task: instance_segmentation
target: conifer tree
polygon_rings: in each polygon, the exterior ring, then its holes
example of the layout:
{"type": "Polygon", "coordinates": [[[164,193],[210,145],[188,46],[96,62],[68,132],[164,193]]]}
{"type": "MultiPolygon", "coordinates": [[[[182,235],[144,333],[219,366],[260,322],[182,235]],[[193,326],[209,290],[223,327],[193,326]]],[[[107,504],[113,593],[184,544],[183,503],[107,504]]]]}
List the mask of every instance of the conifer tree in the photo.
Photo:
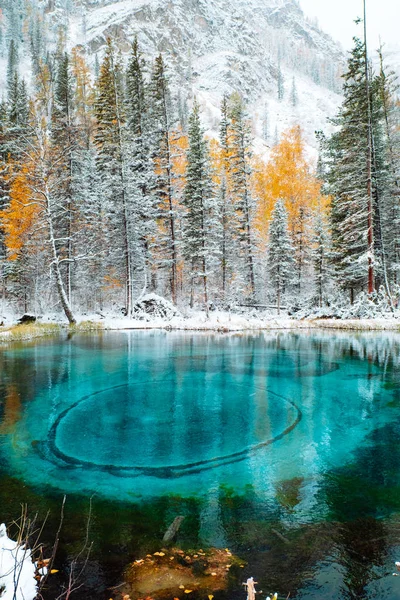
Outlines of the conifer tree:
{"type": "Polygon", "coordinates": [[[213,229],[212,224],[212,196],[211,181],[209,171],[209,161],[207,148],[200,122],[199,107],[196,101],[189,119],[189,147],[187,155],[187,162],[186,183],[183,200],[186,211],[184,219],[184,256],[190,265],[190,279],[191,285],[190,304],[193,308],[194,298],[194,286],[197,279],[201,279],[203,286],[203,297],[207,315],[209,294],[208,285],[208,273],[212,256],[212,247],[211,237],[213,229]]]}
{"type": "Polygon", "coordinates": [[[69,56],[65,53],[59,57],[55,85],[52,121],[52,130],[53,152],[59,157],[57,170],[59,179],[58,194],[58,201],[63,208],[62,216],[59,224],[63,239],[63,251],[65,255],[65,277],[66,287],[69,303],[72,303],[73,250],[74,238],[73,224],[75,208],[74,203],[74,193],[73,184],[76,159],[76,149],[78,142],[77,128],[74,119],[74,91],[72,85],[69,56]]]}
{"type": "Polygon", "coordinates": [[[7,72],[7,84],[8,94],[10,94],[14,84],[15,74],[17,73],[19,60],[18,55],[18,50],[16,42],[12,38],[9,45],[8,55],[7,72]]]}
{"type": "Polygon", "coordinates": [[[129,158],[129,167],[128,171],[132,209],[134,215],[135,229],[136,253],[135,268],[144,273],[144,287],[148,285],[149,275],[152,271],[152,262],[150,250],[151,237],[154,233],[155,218],[153,197],[154,183],[154,175],[151,157],[151,146],[150,142],[151,134],[149,116],[148,96],[143,75],[145,64],[140,54],[136,37],[133,43],[126,74],[126,98],[127,132],[129,140],[128,154],[129,158]]]}
{"type": "Polygon", "coordinates": [[[295,263],[294,254],[294,250],[289,233],[287,213],[284,202],[280,199],[276,203],[272,216],[269,228],[268,253],[268,268],[270,279],[276,295],[276,299],[278,314],[280,314],[282,296],[289,285],[293,282],[294,268],[295,263]]]}
{"type": "Polygon", "coordinates": [[[380,71],[376,81],[376,88],[377,102],[381,105],[384,160],[387,166],[384,190],[384,209],[382,217],[384,242],[388,263],[388,270],[393,283],[398,283],[400,271],[400,107],[397,98],[398,87],[397,78],[394,72],[388,71],[384,63],[382,49],[380,47],[378,54],[380,61],[380,71]]]}
{"type": "Polygon", "coordinates": [[[177,220],[173,197],[173,180],[171,148],[172,127],[171,122],[170,97],[163,58],[161,54],[155,60],[150,84],[151,104],[152,154],[156,177],[155,194],[158,209],[158,219],[161,223],[164,235],[159,237],[158,244],[159,255],[163,255],[160,266],[169,269],[169,287],[172,300],[175,304],[177,300],[177,286],[178,278],[177,274],[178,260],[177,231],[177,220]]]}
{"type": "Polygon", "coordinates": [[[372,253],[379,236],[380,218],[377,212],[378,182],[380,176],[376,164],[374,181],[372,177],[372,155],[370,163],[369,155],[372,148],[371,130],[373,116],[375,120],[376,143],[378,135],[379,116],[371,114],[372,99],[366,92],[368,88],[373,93],[373,88],[367,87],[364,43],[355,38],[355,45],[348,62],[348,69],[344,76],[344,101],[338,116],[334,122],[339,129],[328,142],[328,192],[332,195],[331,222],[333,249],[333,260],[338,277],[343,287],[350,290],[352,299],[355,291],[367,285],[371,288],[371,267],[375,262],[372,253]],[[371,198],[375,198],[375,206],[371,207],[371,198]],[[375,211],[374,220],[370,214],[375,211]]]}
{"type": "Polygon", "coordinates": [[[219,200],[221,219],[221,259],[222,281],[222,295],[224,299],[226,298],[228,277],[233,273],[233,249],[232,232],[234,217],[232,202],[230,195],[232,182],[230,176],[230,126],[229,105],[228,96],[224,94],[221,104],[220,141],[222,158],[220,168],[220,181],[219,200]]]}
{"type": "Polygon", "coordinates": [[[292,83],[291,92],[290,96],[290,100],[293,107],[296,107],[298,103],[298,98],[296,84],[295,79],[293,76],[292,83]]]}
{"type": "Polygon", "coordinates": [[[132,295],[131,217],[127,186],[126,161],[126,146],[124,132],[125,121],[124,106],[124,95],[121,63],[116,54],[112,41],[108,38],[105,55],[97,84],[97,97],[95,107],[95,112],[97,123],[97,129],[95,135],[95,143],[98,149],[98,165],[101,172],[110,207],[109,217],[114,220],[115,236],[110,236],[109,240],[115,253],[113,258],[114,266],[119,264],[121,258],[123,271],[121,277],[125,291],[125,310],[127,314],[131,314],[133,302],[132,295]]]}
{"type": "Polygon", "coordinates": [[[331,273],[329,260],[330,252],[330,237],[326,220],[323,215],[321,210],[318,210],[314,216],[313,222],[312,253],[312,259],[314,270],[314,283],[319,307],[322,307],[324,298],[329,282],[331,273]]]}
{"type": "Polygon", "coordinates": [[[284,99],[285,92],[284,85],[284,77],[282,72],[281,65],[280,56],[278,59],[277,84],[277,90],[278,100],[281,101],[284,99]]]}
{"type": "Polygon", "coordinates": [[[230,113],[229,137],[230,149],[230,174],[233,198],[237,223],[237,235],[240,245],[240,251],[245,263],[245,271],[249,297],[253,300],[255,292],[255,271],[252,232],[253,204],[250,182],[251,169],[250,165],[251,145],[249,128],[245,118],[244,105],[240,96],[236,95],[231,98],[230,113]]]}

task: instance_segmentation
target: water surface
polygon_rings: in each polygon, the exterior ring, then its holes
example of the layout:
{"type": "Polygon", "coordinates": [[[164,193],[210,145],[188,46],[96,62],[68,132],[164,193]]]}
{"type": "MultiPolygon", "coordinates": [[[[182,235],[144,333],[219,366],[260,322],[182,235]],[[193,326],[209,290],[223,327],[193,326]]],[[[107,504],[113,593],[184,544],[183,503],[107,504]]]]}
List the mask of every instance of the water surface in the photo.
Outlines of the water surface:
{"type": "MultiPolygon", "coordinates": [[[[50,507],[51,515],[44,534],[49,538],[56,525],[62,494],[68,493],[67,515],[59,558],[61,568],[79,545],[88,509],[88,498],[93,496],[92,538],[94,546],[85,586],[76,598],[110,598],[107,587],[118,582],[125,563],[159,547],[163,532],[178,513],[186,516],[178,541],[185,547],[217,546],[230,548],[248,562],[242,576],[254,575],[266,595],[275,589],[296,599],[400,598],[400,579],[392,576],[394,560],[400,560],[400,338],[397,334],[295,333],[242,334],[226,335],[153,332],[110,332],[7,346],[0,351],[0,520],[16,518],[21,501],[43,516],[50,507]]],[[[238,578],[232,577],[229,597],[243,597],[238,578]]]]}

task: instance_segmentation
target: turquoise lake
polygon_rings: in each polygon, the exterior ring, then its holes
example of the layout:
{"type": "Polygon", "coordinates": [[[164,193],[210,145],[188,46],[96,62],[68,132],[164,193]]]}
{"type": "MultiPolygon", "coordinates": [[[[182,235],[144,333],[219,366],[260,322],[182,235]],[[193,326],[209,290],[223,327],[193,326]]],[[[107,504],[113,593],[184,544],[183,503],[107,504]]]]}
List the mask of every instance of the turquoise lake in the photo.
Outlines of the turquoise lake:
{"type": "Polygon", "coordinates": [[[123,569],[130,561],[160,549],[164,532],[177,515],[186,516],[177,539],[183,548],[226,547],[242,558],[246,566],[219,598],[246,599],[240,582],[253,575],[264,598],[273,591],[297,600],[400,599],[400,577],[393,577],[394,562],[400,559],[400,334],[328,332],[225,334],[132,331],[74,335],[0,347],[0,521],[10,522],[19,516],[21,502],[42,520],[50,510],[42,541],[50,544],[57,527],[62,497],[67,494],[66,515],[56,568],[61,572],[54,577],[44,599],[51,600],[66,576],[68,561],[81,546],[90,498],[93,504],[90,537],[94,544],[82,588],[73,596],[79,600],[109,599],[111,586],[121,582],[123,569]]]}

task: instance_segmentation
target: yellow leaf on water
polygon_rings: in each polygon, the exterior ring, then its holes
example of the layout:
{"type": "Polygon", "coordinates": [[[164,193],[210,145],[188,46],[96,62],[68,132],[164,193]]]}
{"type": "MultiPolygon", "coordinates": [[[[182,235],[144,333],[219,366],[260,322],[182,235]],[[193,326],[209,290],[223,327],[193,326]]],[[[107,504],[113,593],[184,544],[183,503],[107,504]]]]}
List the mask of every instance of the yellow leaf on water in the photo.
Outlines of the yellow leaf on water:
{"type": "Polygon", "coordinates": [[[192,592],[192,590],[185,589],[184,593],[187,594],[193,593],[192,592]]]}
{"type": "Polygon", "coordinates": [[[158,555],[161,556],[165,556],[165,553],[163,552],[159,552],[158,555]]]}
{"type": "Polygon", "coordinates": [[[208,599],[211,600],[215,597],[212,595],[208,595],[208,599]]]}
{"type": "Polygon", "coordinates": [[[49,572],[52,574],[55,574],[59,572],[59,570],[53,569],[49,572]]]}
{"type": "Polygon", "coordinates": [[[184,589],[185,586],[184,585],[180,585],[179,587],[180,589],[184,589]]]}

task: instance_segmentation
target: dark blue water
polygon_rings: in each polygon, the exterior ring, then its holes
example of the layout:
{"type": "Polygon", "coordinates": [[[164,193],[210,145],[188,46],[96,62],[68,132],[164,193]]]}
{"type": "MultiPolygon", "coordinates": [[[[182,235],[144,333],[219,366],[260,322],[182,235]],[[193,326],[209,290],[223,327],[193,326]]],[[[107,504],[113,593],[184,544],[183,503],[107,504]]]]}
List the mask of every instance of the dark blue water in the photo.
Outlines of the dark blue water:
{"type": "MultiPolygon", "coordinates": [[[[400,579],[392,576],[394,561],[400,558],[400,335],[377,334],[272,333],[255,335],[224,335],[152,332],[111,332],[5,347],[0,352],[0,521],[17,517],[20,502],[27,502],[37,512],[53,512],[47,526],[49,538],[62,494],[68,493],[71,511],[60,549],[61,564],[81,536],[89,497],[94,495],[92,532],[94,547],[83,598],[110,598],[107,587],[119,580],[124,565],[148,550],[159,548],[163,532],[178,513],[186,516],[178,542],[187,547],[227,546],[249,563],[242,575],[255,575],[266,594],[276,589],[293,598],[400,598],[400,579]]],[[[230,598],[244,596],[237,581],[231,581],[230,598]]]]}

